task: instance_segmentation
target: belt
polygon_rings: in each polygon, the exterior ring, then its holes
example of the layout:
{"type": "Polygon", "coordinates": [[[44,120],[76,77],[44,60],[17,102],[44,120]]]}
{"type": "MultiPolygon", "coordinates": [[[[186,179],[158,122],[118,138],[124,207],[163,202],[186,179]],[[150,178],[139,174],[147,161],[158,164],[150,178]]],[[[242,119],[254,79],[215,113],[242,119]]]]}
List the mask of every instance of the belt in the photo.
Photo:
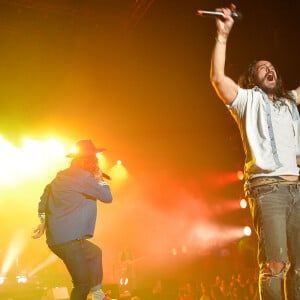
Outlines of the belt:
{"type": "Polygon", "coordinates": [[[274,176],[272,177],[259,177],[251,179],[247,182],[247,184],[250,188],[254,188],[254,187],[278,183],[282,185],[287,185],[300,184],[300,182],[299,180],[293,181],[286,180],[278,176],[274,176]]]}

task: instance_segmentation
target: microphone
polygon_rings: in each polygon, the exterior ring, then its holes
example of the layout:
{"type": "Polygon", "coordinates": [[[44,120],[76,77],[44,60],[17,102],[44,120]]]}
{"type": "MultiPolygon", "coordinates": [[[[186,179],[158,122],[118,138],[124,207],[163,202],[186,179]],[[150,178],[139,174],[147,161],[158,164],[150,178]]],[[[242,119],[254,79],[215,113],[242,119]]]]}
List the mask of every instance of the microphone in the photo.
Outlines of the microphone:
{"type": "MultiPolygon", "coordinates": [[[[197,13],[197,15],[202,16],[207,16],[223,18],[224,16],[224,14],[222,12],[218,11],[210,11],[202,10],[198,10],[197,13]]],[[[236,11],[232,11],[231,16],[233,18],[238,20],[242,19],[242,14],[240,12],[236,11]]]]}
{"type": "Polygon", "coordinates": [[[108,180],[112,180],[112,178],[108,175],[102,172],[102,177],[108,180]]]}

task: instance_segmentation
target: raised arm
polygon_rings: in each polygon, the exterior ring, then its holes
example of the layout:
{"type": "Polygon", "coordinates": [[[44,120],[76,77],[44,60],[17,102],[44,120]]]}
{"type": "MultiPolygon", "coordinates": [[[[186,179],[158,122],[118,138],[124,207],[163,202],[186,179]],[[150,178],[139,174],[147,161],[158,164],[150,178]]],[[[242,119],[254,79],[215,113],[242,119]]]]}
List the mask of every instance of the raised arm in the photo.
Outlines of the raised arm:
{"type": "Polygon", "coordinates": [[[296,87],[297,98],[296,101],[297,105],[300,105],[300,85],[297,89],[296,87]]]}
{"type": "Polygon", "coordinates": [[[231,16],[232,11],[236,8],[233,4],[230,8],[224,8],[218,10],[223,12],[224,16],[222,19],[218,18],[216,19],[217,33],[216,39],[214,47],[212,54],[210,76],[211,82],[216,92],[222,101],[226,104],[231,104],[234,100],[236,96],[238,91],[238,87],[237,83],[233,81],[230,77],[226,76],[225,71],[226,48],[227,44],[227,40],[232,27],[234,22],[233,18],[231,16]]]}

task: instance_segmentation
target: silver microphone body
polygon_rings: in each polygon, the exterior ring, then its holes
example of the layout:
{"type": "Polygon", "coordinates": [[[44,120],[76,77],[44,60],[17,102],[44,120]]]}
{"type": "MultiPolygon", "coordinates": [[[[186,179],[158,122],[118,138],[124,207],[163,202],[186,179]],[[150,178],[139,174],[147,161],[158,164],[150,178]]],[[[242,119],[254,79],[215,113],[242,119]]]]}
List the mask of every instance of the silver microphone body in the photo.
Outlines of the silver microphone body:
{"type": "MultiPolygon", "coordinates": [[[[207,16],[223,18],[224,16],[224,14],[222,12],[218,11],[212,11],[202,10],[198,10],[197,13],[197,15],[202,16],[207,16]]],[[[232,11],[231,16],[232,18],[236,19],[240,19],[242,18],[242,14],[240,12],[236,11],[232,11]]]]}

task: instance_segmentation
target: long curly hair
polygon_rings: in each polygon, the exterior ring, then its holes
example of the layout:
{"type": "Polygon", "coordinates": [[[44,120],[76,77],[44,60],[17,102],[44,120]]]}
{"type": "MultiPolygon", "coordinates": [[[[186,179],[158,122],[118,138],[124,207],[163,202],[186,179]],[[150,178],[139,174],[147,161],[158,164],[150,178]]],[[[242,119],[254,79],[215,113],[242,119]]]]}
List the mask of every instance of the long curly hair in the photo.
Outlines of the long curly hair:
{"type": "MultiPolygon", "coordinates": [[[[241,88],[250,89],[254,87],[254,86],[258,86],[260,87],[256,79],[256,66],[257,62],[261,61],[261,59],[254,59],[249,65],[247,69],[240,77],[238,81],[238,83],[241,88]]],[[[291,92],[285,89],[281,75],[277,72],[277,68],[276,70],[277,78],[277,82],[276,87],[274,90],[274,98],[278,100],[282,98],[285,98],[291,101],[295,102],[294,96],[293,96],[291,92]]]]}

